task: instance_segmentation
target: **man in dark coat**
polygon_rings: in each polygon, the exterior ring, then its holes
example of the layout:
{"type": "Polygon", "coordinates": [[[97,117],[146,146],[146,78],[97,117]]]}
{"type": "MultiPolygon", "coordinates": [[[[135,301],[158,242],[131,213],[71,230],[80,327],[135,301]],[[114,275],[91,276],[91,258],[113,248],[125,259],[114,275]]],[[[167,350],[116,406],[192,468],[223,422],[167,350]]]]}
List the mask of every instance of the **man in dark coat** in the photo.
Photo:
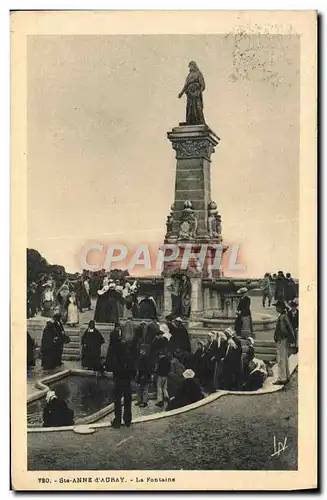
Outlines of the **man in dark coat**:
{"type": "Polygon", "coordinates": [[[121,400],[123,397],[124,405],[123,418],[125,426],[129,427],[132,420],[132,412],[131,408],[132,396],[132,390],[131,381],[135,378],[136,372],[135,360],[136,358],[136,350],[134,342],[127,342],[120,337],[118,337],[112,347],[109,354],[110,361],[112,368],[114,383],[114,407],[115,417],[111,424],[115,428],[121,427],[122,409],[121,400]]]}

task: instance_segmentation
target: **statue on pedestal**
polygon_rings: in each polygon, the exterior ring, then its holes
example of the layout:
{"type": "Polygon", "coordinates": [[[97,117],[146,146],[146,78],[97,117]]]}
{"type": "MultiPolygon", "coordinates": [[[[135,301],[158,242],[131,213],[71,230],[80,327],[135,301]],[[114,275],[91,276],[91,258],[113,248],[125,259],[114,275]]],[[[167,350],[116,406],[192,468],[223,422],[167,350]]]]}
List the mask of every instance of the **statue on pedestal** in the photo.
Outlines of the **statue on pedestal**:
{"type": "Polygon", "coordinates": [[[217,205],[215,202],[211,201],[208,206],[208,219],[207,223],[208,227],[208,233],[210,238],[217,238],[221,239],[221,217],[217,210],[217,205]]]}
{"type": "Polygon", "coordinates": [[[168,291],[171,292],[172,306],[171,316],[174,318],[178,317],[187,318],[190,316],[191,308],[191,291],[192,287],[190,279],[186,275],[182,274],[176,273],[172,278],[171,284],[167,288],[168,291]]]}
{"type": "Polygon", "coordinates": [[[166,231],[166,238],[168,238],[172,236],[173,231],[174,215],[173,216],[174,205],[171,205],[171,211],[169,215],[167,216],[166,225],[167,230],[166,231]]]}
{"type": "Polygon", "coordinates": [[[192,125],[205,124],[205,120],[203,112],[203,99],[202,94],[205,89],[205,83],[204,78],[196,63],[192,60],[189,64],[189,73],[186,79],[185,84],[182,90],[177,97],[181,98],[185,92],[187,97],[186,118],[186,125],[192,125]]]}
{"type": "Polygon", "coordinates": [[[191,201],[187,200],[184,204],[184,208],[181,217],[179,221],[179,229],[178,238],[180,241],[191,240],[196,238],[197,230],[197,218],[195,213],[192,207],[191,201]]]}

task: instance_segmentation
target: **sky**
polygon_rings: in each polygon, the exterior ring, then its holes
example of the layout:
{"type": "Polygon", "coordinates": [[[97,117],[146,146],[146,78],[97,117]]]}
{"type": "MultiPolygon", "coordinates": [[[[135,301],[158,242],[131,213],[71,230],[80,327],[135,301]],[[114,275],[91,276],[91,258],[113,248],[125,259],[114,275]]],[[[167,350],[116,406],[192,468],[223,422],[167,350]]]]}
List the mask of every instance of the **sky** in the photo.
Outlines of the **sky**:
{"type": "Polygon", "coordinates": [[[140,243],[161,244],[166,230],[165,221],[174,198],[175,156],[166,133],[185,119],[185,99],[177,99],[188,72],[188,62],[195,59],[205,78],[204,111],[206,122],[220,138],[211,165],[212,198],[217,204],[222,217],[224,240],[230,244],[240,244],[245,267],[244,276],[262,276],[265,271],[276,272],[281,269],[298,277],[299,195],[300,42],[296,35],[249,35],[187,35],[29,36],[27,50],[28,63],[27,86],[28,93],[27,112],[27,192],[28,247],[37,249],[50,263],[64,265],[69,272],[80,271],[78,256],[87,242],[117,242],[136,246],[140,243]]]}

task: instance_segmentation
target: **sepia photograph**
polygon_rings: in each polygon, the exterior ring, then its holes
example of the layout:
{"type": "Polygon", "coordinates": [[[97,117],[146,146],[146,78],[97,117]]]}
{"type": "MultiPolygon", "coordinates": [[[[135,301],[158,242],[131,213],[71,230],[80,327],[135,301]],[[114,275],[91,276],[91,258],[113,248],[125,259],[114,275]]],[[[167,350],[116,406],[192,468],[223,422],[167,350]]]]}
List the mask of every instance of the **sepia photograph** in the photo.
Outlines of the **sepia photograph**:
{"type": "Polygon", "coordinates": [[[316,134],[316,13],[311,11],[115,12],[20,11],[11,13],[12,59],[12,314],[12,472],[14,489],[219,490],[315,488],[317,472],[316,423],[316,134]]]}

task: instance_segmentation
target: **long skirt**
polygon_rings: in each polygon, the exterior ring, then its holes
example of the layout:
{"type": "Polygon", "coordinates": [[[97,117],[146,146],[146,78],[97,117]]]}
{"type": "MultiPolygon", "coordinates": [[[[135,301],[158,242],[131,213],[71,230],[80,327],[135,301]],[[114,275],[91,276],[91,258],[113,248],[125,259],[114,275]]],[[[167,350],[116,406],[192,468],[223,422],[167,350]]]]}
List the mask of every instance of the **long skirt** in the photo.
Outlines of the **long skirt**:
{"type": "Polygon", "coordinates": [[[93,346],[84,346],[82,350],[82,366],[91,370],[99,371],[103,371],[103,368],[100,357],[101,355],[101,347],[97,348],[93,346]]]}
{"type": "Polygon", "coordinates": [[[59,311],[61,315],[63,325],[64,324],[66,324],[68,315],[68,311],[67,306],[66,304],[60,304],[59,307],[59,311]]]}
{"type": "Polygon", "coordinates": [[[248,336],[253,336],[252,325],[252,320],[251,316],[242,316],[242,322],[241,337],[244,339],[250,337],[248,336]]]}
{"type": "Polygon", "coordinates": [[[78,310],[77,305],[72,303],[68,305],[67,318],[67,324],[72,325],[76,325],[79,323],[78,310]]]}
{"type": "Polygon", "coordinates": [[[42,305],[42,316],[52,318],[54,313],[54,306],[53,301],[44,301],[42,305]]]}
{"type": "Polygon", "coordinates": [[[221,388],[222,378],[222,363],[220,360],[215,362],[212,387],[217,390],[217,389],[221,388]]]}
{"type": "Polygon", "coordinates": [[[43,349],[41,356],[42,366],[42,368],[47,369],[52,369],[56,367],[61,365],[62,350],[60,345],[54,345],[51,347],[46,348],[48,349],[43,349]]]}

